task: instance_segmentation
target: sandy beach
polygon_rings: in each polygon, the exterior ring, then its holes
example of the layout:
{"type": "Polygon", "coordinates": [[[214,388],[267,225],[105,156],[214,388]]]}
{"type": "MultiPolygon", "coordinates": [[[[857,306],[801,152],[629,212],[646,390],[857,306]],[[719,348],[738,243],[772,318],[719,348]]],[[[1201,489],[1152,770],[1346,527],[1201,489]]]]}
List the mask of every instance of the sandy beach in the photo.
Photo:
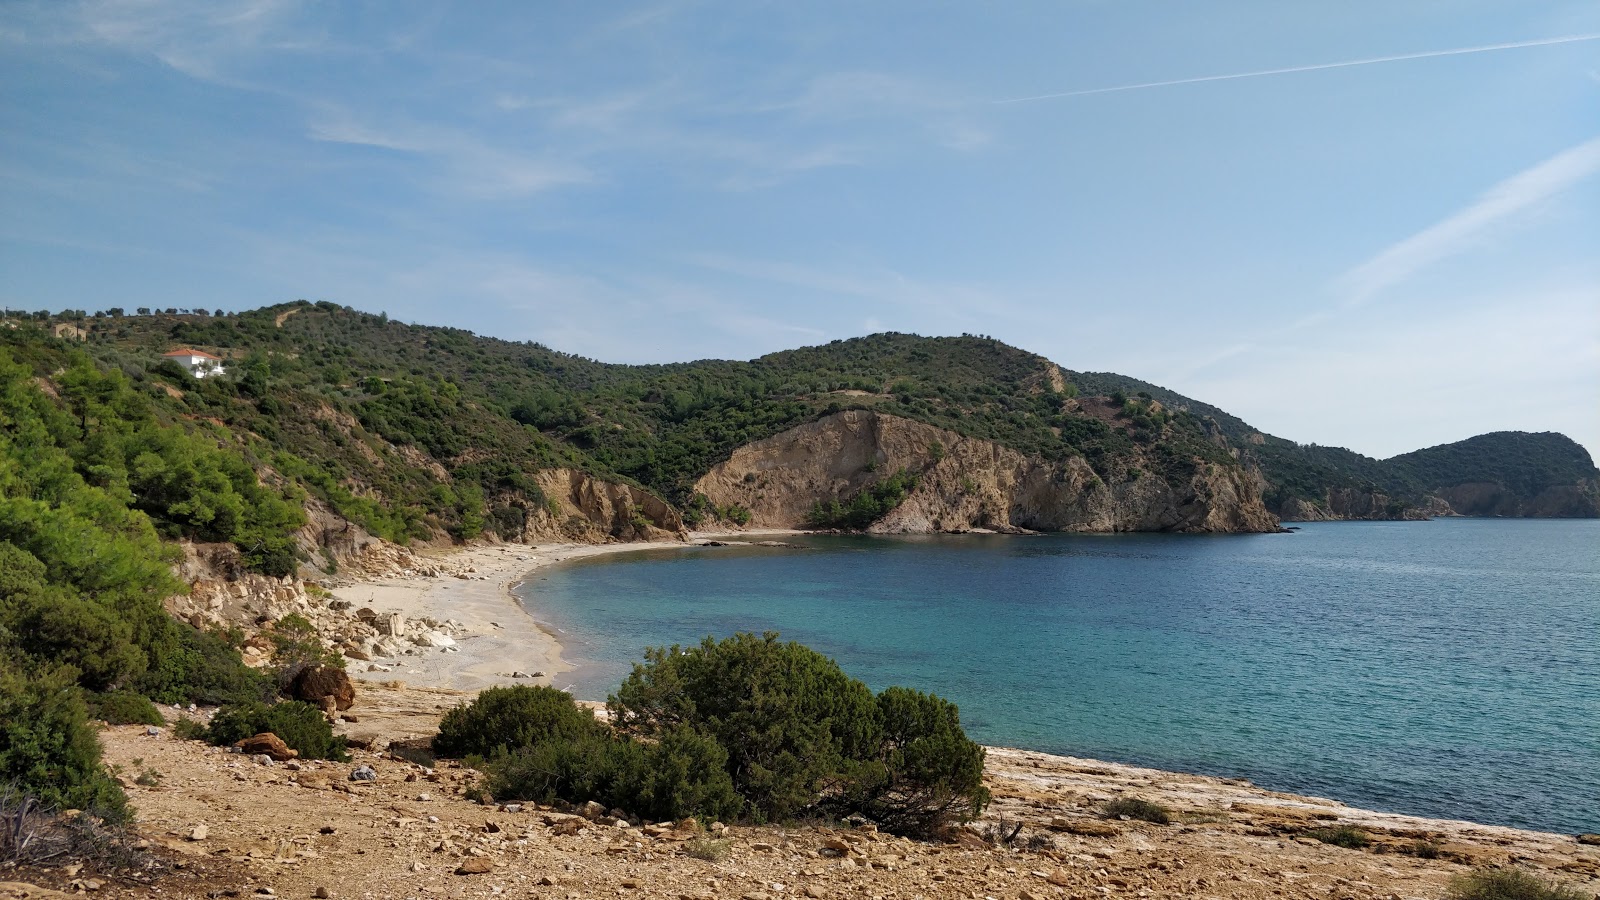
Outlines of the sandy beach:
{"type": "Polygon", "coordinates": [[[794,531],[764,530],[733,533],[691,533],[688,540],[600,544],[553,543],[534,545],[512,544],[484,546],[417,554],[450,570],[438,576],[400,575],[381,577],[333,589],[334,596],[358,608],[369,607],[383,616],[394,612],[406,618],[457,622],[454,647],[418,648],[403,656],[367,664],[352,662],[348,669],[353,677],[371,681],[401,680],[412,686],[475,692],[491,686],[520,683],[565,687],[559,676],[573,667],[563,658],[560,642],[531,616],[511,592],[533,572],[560,562],[613,554],[709,545],[713,541],[755,542],[799,533],[794,531]]]}

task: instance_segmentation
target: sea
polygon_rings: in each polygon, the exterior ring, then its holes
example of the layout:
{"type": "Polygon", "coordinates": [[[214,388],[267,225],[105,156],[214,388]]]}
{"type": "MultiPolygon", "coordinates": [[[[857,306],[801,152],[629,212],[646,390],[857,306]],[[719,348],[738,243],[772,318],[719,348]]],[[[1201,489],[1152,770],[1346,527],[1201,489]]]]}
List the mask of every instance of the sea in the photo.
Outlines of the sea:
{"type": "Polygon", "coordinates": [[[1306,523],[1293,533],[1257,535],[802,536],[784,539],[793,547],[725,546],[625,553],[538,570],[518,590],[531,614],[557,634],[574,669],[557,684],[583,699],[605,699],[649,646],[698,643],[703,637],[772,631],[815,648],[876,690],[899,683],[954,700],[969,735],[982,743],[1249,780],[1263,787],[1327,797],[1371,809],[1571,833],[1600,831],[1600,520],[1443,519],[1425,522],[1306,523]]]}

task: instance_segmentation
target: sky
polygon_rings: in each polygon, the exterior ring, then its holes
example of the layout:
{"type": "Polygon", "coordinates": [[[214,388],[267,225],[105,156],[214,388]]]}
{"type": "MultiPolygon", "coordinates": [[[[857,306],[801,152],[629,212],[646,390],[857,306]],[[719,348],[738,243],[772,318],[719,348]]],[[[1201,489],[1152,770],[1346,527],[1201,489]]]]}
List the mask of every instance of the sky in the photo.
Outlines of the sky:
{"type": "Polygon", "coordinates": [[[989,335],[1078,370],[1122,372],[1213,403],[1278,436],[1387,456],[1495,430],[1564,431],[1600,458],[1600,3],[1545,0],[1287,3],[1276,0],[1068,0],[983,3],[883,2],[300,2],[296,0],[0,1],[0,305],[24,309],[173,307],[242,310],[304,297],[624,363],[739,358],[881,331],[989,335]]]}

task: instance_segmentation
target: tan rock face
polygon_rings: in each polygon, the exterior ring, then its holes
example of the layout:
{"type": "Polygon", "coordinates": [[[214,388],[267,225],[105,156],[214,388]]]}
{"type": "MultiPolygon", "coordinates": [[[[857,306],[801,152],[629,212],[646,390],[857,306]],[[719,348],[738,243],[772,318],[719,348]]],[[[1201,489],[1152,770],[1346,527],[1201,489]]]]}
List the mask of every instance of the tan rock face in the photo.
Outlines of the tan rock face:
{"type": "Polygon", "coordinates": [[[601,480],[575,469],[552,469],[536,473],[534,479],[547,498],[555,502],[560,510],[559,516],[540,515],[531,524],[531,531],[545,538],[561,538],[591,541],[619,540],[623,541],[672,539],[680,536],[684,525],[678,513],[658,497],[634,486],[601,480]]]}
{"type": "Polygon", "coordinates": [[[1130,531],[1254,532],[1276,531],[1278,522],[1262,505],[1257,481],[1241,470],[1200,463],[1190,481],[1177,487],[1154,475],[1107,485],[1082,458],[1056,463],[1030,458],[996,443],[967,437],[902,418],[858,410],[833,415],[741,448],[697,482],[696,489],[718,505],[735,504],[750,509],[754,527],[800,527],[815,502],[848,498],[901,467],[920,474],[920,482],[907,500],[870,529],[882,533],[960,532],[976,529],[1099,532],[1130,531]]]}

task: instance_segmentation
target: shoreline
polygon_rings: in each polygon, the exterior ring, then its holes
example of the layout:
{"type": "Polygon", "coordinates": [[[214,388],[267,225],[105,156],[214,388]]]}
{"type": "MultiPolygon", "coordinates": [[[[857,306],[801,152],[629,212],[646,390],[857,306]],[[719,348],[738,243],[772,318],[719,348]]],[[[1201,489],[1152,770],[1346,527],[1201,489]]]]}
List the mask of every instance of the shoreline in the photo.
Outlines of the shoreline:
{"type": "Polygon", "coordinates": [[[561,640],[525,607],[514,591],[542,568],[573,560],[624,553],[706,546],[712,541],[751,542],[805,533],[790,529],[762,529],[738,532],[690,532],[687,540],[590,544],[570,543],[485,545],[416,554],[427,561],[448,562],[452,570],[463,574],[378,576],[330,589],[333,596],[357,607],[370,607],[382,615],[396,613],[406,618],[459,622],[453,646],[416,649],[403,656],[367,662],[352,661],[348,671],[352,679],[370,682],[401,680],[414,687],[475,693],[493,685],[536,684],[556,686],[557,677],[575,667],[563,658],[561,640]]]}
{"type": "MultiPolygon", "coordinates": [[[[438,713],[488,687],[527,684],[559,687],[558,676],[576,668],[563,657],[559,636],[538,620],[514,592],[540,570],[559,563],[625,553],[748,544],[811,533],[793,529],[762,529],[738,532],[690,532],[686,540],[584,544],[573,543],[484,545],[417,554],[432,562],[448,562],[468,575],[385,575],[333,589],[336,598],[413,618],[450,619],[464,626],[454,647],[420,649],[375,672],[352,660],[350,676],[370,686],[424,691],[440,701],[431,715],[424,714],[435,729],[438,713]]],[[[1500,840],[1538,836],[1546,851],[1573,838],[1565,833],[1408,813],[1370,810],[1332,799],[1275,790],[1247,780],[1010,747],[989,746],[988,773],[1023,789],[1047,770],[1059,791],[1063,783],[1106,790],[1109,782],[1124,790],[1147,792],[1183,806],[1242,803],[1276,808],[1279,815],[1327,818],[1378,829],[1424,828],[1451,839],[1500,840]]],[[[1030,818],[1026,810],[1010,811],[1018,819],[1030,818]]],[[[597,698],[575,698],[587,705],[597,698]]]]}

